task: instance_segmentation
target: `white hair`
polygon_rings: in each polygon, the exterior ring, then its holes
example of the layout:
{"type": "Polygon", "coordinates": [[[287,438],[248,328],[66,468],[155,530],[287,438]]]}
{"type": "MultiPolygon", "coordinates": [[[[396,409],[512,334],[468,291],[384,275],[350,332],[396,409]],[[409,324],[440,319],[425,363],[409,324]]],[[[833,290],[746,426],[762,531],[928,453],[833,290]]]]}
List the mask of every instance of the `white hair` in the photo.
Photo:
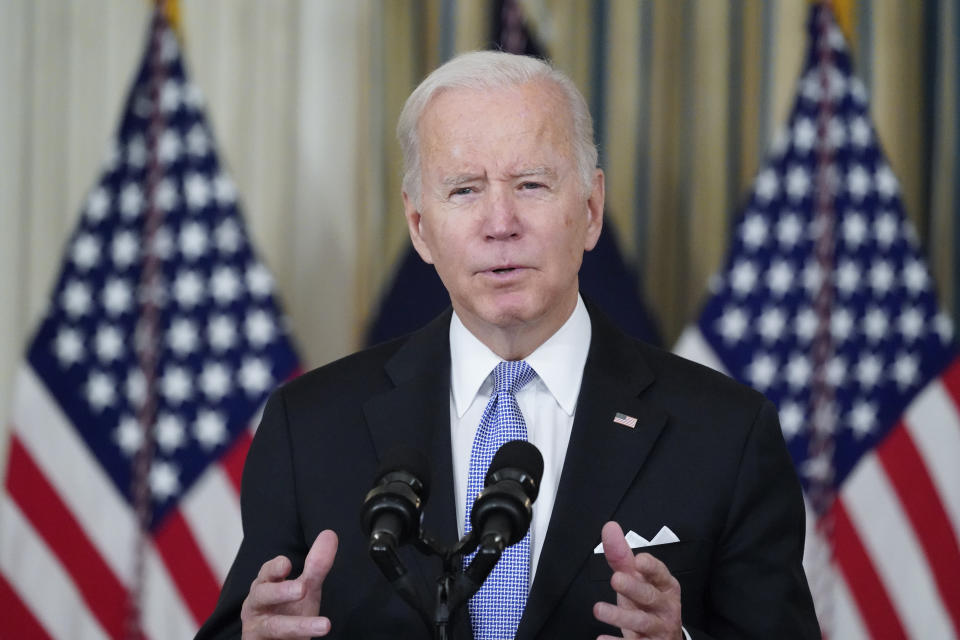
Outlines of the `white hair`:
{"type": "Polygon", "coordinates": [[[490,90],[541,81],[552,83],[559,91],[570,113],[573,127],[572,136],[573,153],[584,192],[589,193],[592,186],[593,174],[597,166],[598,152],[593,140],[593,122],[585,100],[570,78],[541,59],[497,51],[474,51],[457,56],[430,73],[409,96],[399,117],[397,133],[403,156],[403,172],[402,187],[417,207],[421,207],[421,165],[418,124],[432,98],[445,89],[490,90]]]}

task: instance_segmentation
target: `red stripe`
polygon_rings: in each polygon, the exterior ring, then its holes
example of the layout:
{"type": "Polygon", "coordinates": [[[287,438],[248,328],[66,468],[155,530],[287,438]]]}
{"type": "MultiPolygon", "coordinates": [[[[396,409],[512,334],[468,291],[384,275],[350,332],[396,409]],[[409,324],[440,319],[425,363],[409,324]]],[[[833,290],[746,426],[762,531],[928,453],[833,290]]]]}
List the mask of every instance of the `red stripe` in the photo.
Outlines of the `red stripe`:
{"type": "Polygon", "coordinates": [[[2,609],[2,630],[0,630],[0,638],[34,639],[38,640],[51,638],[20,598],[18,594],[6,580],[2,573],[0,573],[0,603],[3,603],[2,609]]]}
{"type": "Polygon", "coordinates": [[[156,530],[153,535],[156,546],[172,578],[198,625],[202,624],[213,611],[220,591],[220,584],[193,536],[180,510],[174,509],[167,516],[164,521],[156,530]]]}
{"type": "Polygon", "coordinates": [[[923,547],[943,600],[952,619],[956,634],[960,637],[960,582],[957,578],[960,573],[960,546],[947,514],[922,458],[905,425],[901,422],[894,428],[877,449],[877,454],[899,497],[901,503],[911,522],[914,534],[923,547]]]}
{"type": "Polygon", "coordinates": [[[833,540],[835,560],[860,611],[860,617],[869,630],[871,637],[893,640],[907,637],[894,608],[871,560],[863,545],[843,504],[842,499],[838,498],[831,509],[833,520],[833,540]]]}
{"type": "Polygon", "coordinates": [[[80,525],[16,436],[10,441],[10,455],[6,486],[9,493],[77,586],[81,596],[104,629],[112,637],[119,638],[124,633],[128,591],[104,561],[80,525]]]}
{"type": "Polygon", "coordinates": [[[223,455],[220,460],[220,463],[238,494],[240,493],[243,468],[252,440],[252,436],[249,430],[243,430],[235,439],[231,446],[223,455]]]}

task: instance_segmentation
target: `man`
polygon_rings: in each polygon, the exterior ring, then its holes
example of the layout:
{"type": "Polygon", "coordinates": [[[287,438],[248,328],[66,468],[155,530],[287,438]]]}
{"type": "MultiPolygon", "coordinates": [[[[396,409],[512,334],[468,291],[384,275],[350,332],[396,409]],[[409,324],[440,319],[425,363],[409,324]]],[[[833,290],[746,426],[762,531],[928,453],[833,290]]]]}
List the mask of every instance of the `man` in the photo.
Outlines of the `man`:
{"type": "MultiPolygon", "coordinates": [[[[449,545],[465,531],[472,501],[478,443],[511,421],[495,417],[500,407],[516,407],[512,424],[545,454],[545,471],[526,547],[496,568],[507,576],[459,616],[455,638],[479,637],[584,638],[620,632],[626,638],[820,637],[801,563],[805,520],[800,489],[781,437],[774,407],[758,394],[718,374],[627,338],[579,298],[577,275],[584,251],[592,249],[601,231],[604,191],[587,106],[568,78],[536,59],[486,51],[460,56],[432,73],[408,99],[397,128],[405,158],[403,199],[411,240],[422,258],[435,266],[451,298],[453,309],[410,337],[372,348],[304,375],[273,394],[247,459],[243,490],[244,539],[215,613],[198,637],[234,637],[242,625],[244,638],[300,638],[329,635],[346,638],[428,638],[418,616],[395,594],[370,560],[357,522],[359,509],[381,456],[399,443],[414,446],[430,455],[432,492],[425,509],[424,528],[449,545]],[[520,367],[528,384],[504,393],[499,372],[520,367]],[[635,553],[623,531],[658,542],[635,553]]],[[[407,546],[400,555],[427,593],[440,566],[407,546]]]]}

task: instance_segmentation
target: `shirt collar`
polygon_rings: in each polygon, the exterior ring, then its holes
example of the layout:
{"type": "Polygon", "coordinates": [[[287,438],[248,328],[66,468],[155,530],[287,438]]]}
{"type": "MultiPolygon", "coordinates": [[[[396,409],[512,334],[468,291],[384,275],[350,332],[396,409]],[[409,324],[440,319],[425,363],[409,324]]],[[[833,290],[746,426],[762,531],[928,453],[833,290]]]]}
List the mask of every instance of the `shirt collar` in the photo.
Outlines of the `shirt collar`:
{"type": "MultiPolygon", "coordinates": [[[[581,383],[591,337],[591,321],[582,299],[578,294],[576,308],[560,329],[525,359],[563,410],[569,415],[573,415],[581,383]]],[[[451,358],[451,389],[458,417],[462,417],[476,397],[482,386],[501,359],[469,331],[454,311],[450,325],[449,334],[451,358]]]]}

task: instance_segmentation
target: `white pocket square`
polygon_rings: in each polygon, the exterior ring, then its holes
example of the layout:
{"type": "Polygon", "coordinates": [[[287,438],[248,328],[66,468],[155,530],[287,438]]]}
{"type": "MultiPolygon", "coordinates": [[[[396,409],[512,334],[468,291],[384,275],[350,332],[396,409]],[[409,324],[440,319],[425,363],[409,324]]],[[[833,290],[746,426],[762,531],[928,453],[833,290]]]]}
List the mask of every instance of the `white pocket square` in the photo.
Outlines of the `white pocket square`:
{"type": "MultiPolygon", "coordinates": [[[[679,542],[679,539],[669,527],[663,526],[655,536],[649,541],[632,530],[628,531],[625,537],[631,549],[637,549],[649,546],[659,545],[679,542]]],[[[603,545],[602,542],[593,549],[595,554],[603,553],[603,545]]]]}

